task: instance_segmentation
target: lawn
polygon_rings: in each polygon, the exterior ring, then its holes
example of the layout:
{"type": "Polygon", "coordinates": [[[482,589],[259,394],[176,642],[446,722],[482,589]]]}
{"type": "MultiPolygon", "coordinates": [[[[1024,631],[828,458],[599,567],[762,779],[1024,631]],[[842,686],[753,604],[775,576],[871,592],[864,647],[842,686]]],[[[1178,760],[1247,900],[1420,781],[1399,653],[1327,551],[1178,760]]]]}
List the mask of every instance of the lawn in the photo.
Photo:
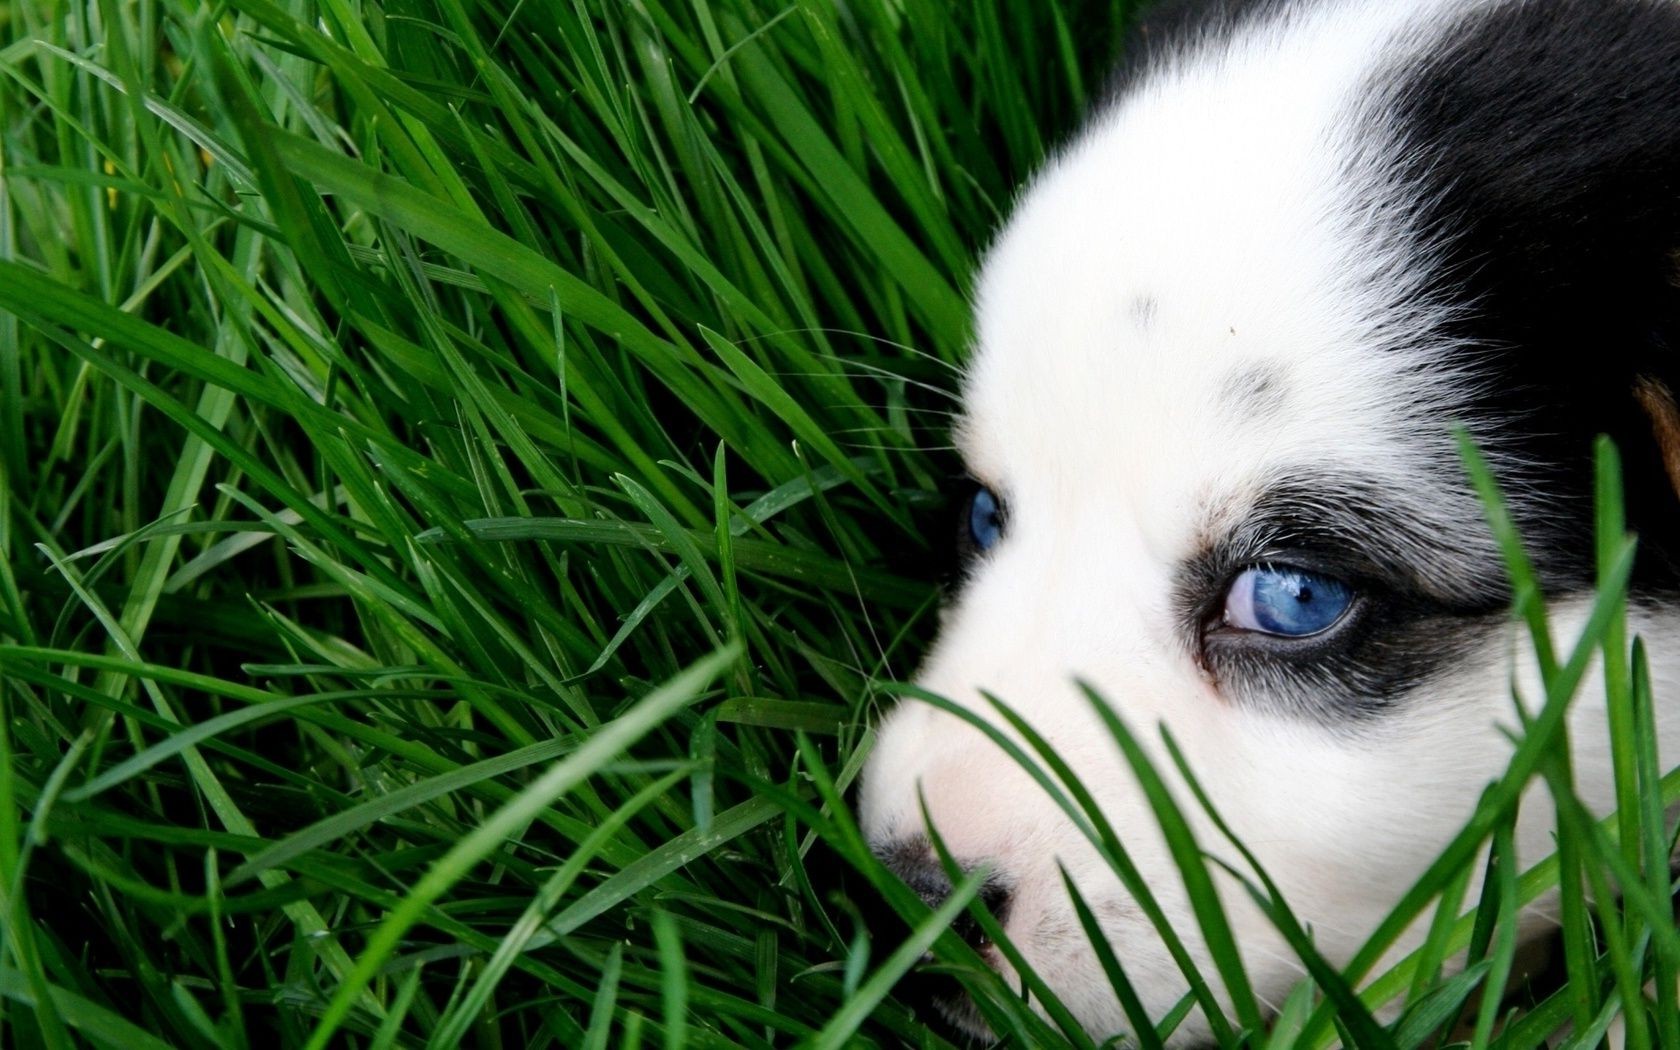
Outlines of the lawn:
{"type": "MultiPolygon", "coordinates": [[[[869,861],[847,807],[871,722],[932,636],[953,527],[947,427],[974,262],[1023,179],[1072,125],[1114,57],[1128,3],[910,0],[389,0],[11,2],[0,7],[0,1045],[17,1046],[943,1047],[953,1044],[899,985],[928,949],[980,999],[1007,1046],[1093,1046],[1078,1028],[1029,1010],[944,929],[964,898],[933,917],[869,861]],[[864,922],[877,896],[904,914],[903,928],[864,922]]],[[[1431,1047],[1457,1020],[1478,1045],[1532,1047],[1567,1020],[1587,1030],[1632,1003],[1637,1046],[1680,1047],[1667,864],[1663,806],[1678,794],[1636,732],[1651,706],[1619,616],[1626,550],[1605,471],[1603,614],[1545,670],[1547,699],[1507,777],[1378,939],[1421,915],[1435,933],[1421,954],[1385,976],[1316,963],[1276,1026],[1231,1031],[1233,1045],[1431,1047]],[[1598,651],[1608,653],[1626,819],[1599,824],[1570,807],[1558,719],[1598,651]],[[1514,948],[1495,919],[1562,881],[1566,979],[1509,1026],[1478,984],[1502,981],[1514,948]],[[1521,786],[1540,775],[1557,787],[1565,857],[1525,874],[1500,852],[1521,786]],[[1456,922],[1472,873],[1489,872],[1479,910],[1456,922]],[[1443,975],[1441,958],[1466,950],[1464,976],[1443,975]]]]}

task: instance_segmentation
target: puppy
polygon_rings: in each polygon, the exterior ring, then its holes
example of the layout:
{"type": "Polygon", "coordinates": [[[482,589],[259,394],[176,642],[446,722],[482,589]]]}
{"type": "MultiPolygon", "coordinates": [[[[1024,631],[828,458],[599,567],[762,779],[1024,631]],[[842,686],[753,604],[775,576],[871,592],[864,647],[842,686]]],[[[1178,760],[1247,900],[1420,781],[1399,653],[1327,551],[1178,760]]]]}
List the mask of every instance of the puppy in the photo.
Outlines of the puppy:
{"type": "MultiPolygon", "coordinates": [[[[1461,423],[1494,464],[1543,579],[1561,645],[1579,633],[1593,581],[1591,441],[1609,433],[1624,456],[1630,527],[1640,534],[1630,626],[1649,642],[1665,755],[1680,755],[1680,498],[1680,417],[1670,393],[1680,381],[1680,2],[1673,0],[1241,0],[1172,3],[1144,17],[1110,94],[1029,185],[986,259],[976,290],[977,336],[955,435],[976,485],[962,524],[969,563],[919,683],[1001,726],[982,689],[1007,701],[1064,757],[1112,823],[1205,974],[1213,974],[1178,875],[1140,790],[1075,679],[1092,684],[1169,770],[1155,727],[1167,726],[1218,809],[1266,867],[1330,961],[1345,962],[1452,836],[1509,757],[1513,676],[1526,703],[1539,701],[1531,650],[1508,613],[1509,583],[1451,434],[1461,423]]],[[[952,714],[906,701],[886,717],[862,780],[861,819],[874,848],[930,898],[949,890],[928,842],[921,805],[960,864],[988,866],[1007,935],[1094,1038],[1124,1030],[1125,1018],[1064,890],[1058,864],[1072,875],[1152,1016],[1177,1004],[1187,986],[1148,920],[1061,812],[996,746],[952,714]]],[[[1240,888],[1226,881],[1220,891],[1258,996],[1275,1006],[1301,974],[1293,954],[1240,888]]],[[[1601,692],[1587,685],[1572,712],[1573,765],[1586,801],[1607,810],[1612,796],[1601,692]]],[[[1552,848],[1550,801],[1536,788],[1516,830],[1522,864],[1552,848]]],[[[1236,860],[1189,801],[1202,847],[1236,860]]],[[[1192,1013],[1174,1037],[1180,1045],[1208,1039],[1206,1019],[1192,1013]]],[[[1540,907],[1523,916],[1525,937],[1552,921],[1540,907]]],[[[972,1006],[957,1006],[958,1022],[983,1032],[972,1006]]]]}

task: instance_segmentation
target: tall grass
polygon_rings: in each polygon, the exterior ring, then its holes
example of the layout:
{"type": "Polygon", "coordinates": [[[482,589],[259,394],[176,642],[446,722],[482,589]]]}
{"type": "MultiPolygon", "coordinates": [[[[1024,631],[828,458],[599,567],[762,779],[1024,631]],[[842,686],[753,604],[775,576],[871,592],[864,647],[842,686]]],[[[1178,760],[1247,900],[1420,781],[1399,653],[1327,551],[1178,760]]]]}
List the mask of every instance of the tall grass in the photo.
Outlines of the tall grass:
{"type": "MultiPolygon", "coordinates": [[[[12,1],[0,13],[0,1044],[23,1046],[950,1046],[895,990],[927,950],[958,976],[1010,1046],[1091,1046],[1041,984],[1036,1013],[944,928],[976,895],[970,881],[934,916],[869,860],[846,808],[882,683],[907,676],[933,627],[951,375],[968,335],[964,293],[976,253],[1022,179],[1071,123],[1112,57],[1126,3],[710,0],[235,0],[229,4],[12,1]],[[879,893],[909,918],[908,938],[865,925],[857,901],[879,893]]],[[[1651,697],[1619,614],[1626,556],[1607,471],[1603,607],[1589,637],[1542,668],[1548,696],[1509,775],[1376,941],[1436,908],[1427,947],[1388,975],[1329,967],[1295,929],[1312,974],[1268,1031],[1251,1002],[1218,1029],[1253,1046],[1430,1046],[1467,1010],[1479,1045],[1532,1046],[1567,1019],[1590,1030],[1657,976],[1639,1046],[1680,1047],[1667,867],[1660,763],[1648,747],[1651,697]],[[1601,827],[1570,802],[1558,718],[1594,650],[1608,655],[1624,816],[1601,827]],[[1509,968],[1508,916],[1563,872],[1569,980],[1517,1023],[1496,1028],[1499,997],[1469,998],[1509,968]],[[1570,852],[1530,874],[1494,850],[1481,908],[1457,919],[1470,870],[1508,831],[1516,792],[1533,775],[1549,778],[1570,852]],[[1442,977],[1442,959],[1468,951],[1463,976],[1442,977]],[[1397,996],[1412,1004],[1395,1020],[1371,1010],[1397,996]]],[[[1022,754],[1123,867],[1119,844],[1045,754],[1022,754]]],[[[1513,537],[1506,537],[1526,616],[1545,626],[1513,537]]],[[[1183,841],[1192,878],[1206,844],[1183,841]]]]}

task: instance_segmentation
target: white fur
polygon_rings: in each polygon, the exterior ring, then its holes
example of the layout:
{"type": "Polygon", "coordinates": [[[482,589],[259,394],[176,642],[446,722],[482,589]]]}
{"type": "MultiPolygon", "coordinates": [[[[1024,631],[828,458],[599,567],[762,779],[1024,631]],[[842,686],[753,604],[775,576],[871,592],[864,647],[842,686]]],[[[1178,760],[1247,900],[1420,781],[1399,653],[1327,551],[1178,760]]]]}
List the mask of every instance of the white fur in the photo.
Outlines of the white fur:
{"type": "MultiPolygon", "coordinates": [[[[1102,116],[1035,179],[988,259],[977,291],[978,335],[957,439],[973,474],[1008,498],[1008,536],[975,567],[919,677],[921,684],[996,722],[979,689],[1006,699],[1061,753],[1093,794],[1211,978],[1180,881],[1142,796],[1073,678],[1094,684],[1168,769],[1154,727],[1168,726],[1222,813],[1253,849],[1333,962],[1347,959],[1458,828],[1509,755],[1510,681],[1533,664],[1516,630],[1429,682],[1427,695],[1353,733],[1230,699],[1201,670],[1168,601],[1174,569],[1204,542],[1240,523],[1264,485],[1304,466],[1336,466],[1375,479],[1439,544],[1410,553],[1439,576],[1492,549],[1479,505],[1462,479],[1447,423],[1468,378],[1430,367],[1447,348],[1429,335],[1447,307],[1415,300],[1411,275],[1424,263],[1406,235],[1411,203],[1386,188],[1380,156],[1356,132],[1375,64],[1427,46],[1441,10],[1465,8],[1462,0],[1368,0],[1315,6],[1155,76],[1102,116]],[[1251,363],[1277,368],[1282,412],[1246,418],[1221,400],[1221,381],[1251,363]]],[[[1063,892],[1056,864],[1065,865],[1095,909],[1148,1009],[1159,1017],[1187,986],[1148,923],[1067,819],[995,746],[951,716],[910,701],[887,717],[863,778],[864,831],[879,843],[920,831],[919,792],[941,836],[960,860],[993,864],[1015,883],[1007,933],[1094,1037],[1123,1030],[1125,1020],[1063,892]]],[[[1292,953],[1240,890],[1225,884],[1223,897],[1260,996],[1275,1006],[1300,974],[1292,953]]],[[[1601,698],[1589,688],[1574,710],[1575,770],[1592,805],[1609,804],[1601,698]]],[[[1634,622],[1651,639],[1658,695],[1680,691],[1672,615],[1634,622]]],[[[1550,851],[1550,808],[1542,796],[1525,805],[1519,840],[1524,864],[1550,851]]],[[[1585,612],[1580,599],[1553,610],[1561,641],[1571,639],[1585,612]]],[[[1189,803],[1203,848],[1235,864],[1237,859],[1189,803]]],[[[1206,1038],[1206,1022],[1192,1015],[1177,1041],[1206,1038]]],[[[1680,727],[1666,724],[1663,743],[1674,754],[1680,727]]]]}

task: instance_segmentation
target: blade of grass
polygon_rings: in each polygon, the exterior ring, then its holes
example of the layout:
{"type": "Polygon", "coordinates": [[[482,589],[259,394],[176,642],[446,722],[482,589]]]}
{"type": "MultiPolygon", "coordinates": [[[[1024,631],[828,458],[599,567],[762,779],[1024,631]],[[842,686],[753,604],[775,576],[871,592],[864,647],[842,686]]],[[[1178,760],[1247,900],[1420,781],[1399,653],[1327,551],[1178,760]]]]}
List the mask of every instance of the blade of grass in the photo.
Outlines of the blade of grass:
{"type": "Polygon", "coordinates": [[[533,816],[676,711],[690,703],[738,654],[728,647],[700,661],[648,695],[618,719],[601,727],[593,736],[524,789],[441,858],[384,919],[370,937],[355,966],[337,990],[308,1042],[309,1050],[320,1050],[328,1045],[358,996],[406,931],[443,892],[533,816]]]}

